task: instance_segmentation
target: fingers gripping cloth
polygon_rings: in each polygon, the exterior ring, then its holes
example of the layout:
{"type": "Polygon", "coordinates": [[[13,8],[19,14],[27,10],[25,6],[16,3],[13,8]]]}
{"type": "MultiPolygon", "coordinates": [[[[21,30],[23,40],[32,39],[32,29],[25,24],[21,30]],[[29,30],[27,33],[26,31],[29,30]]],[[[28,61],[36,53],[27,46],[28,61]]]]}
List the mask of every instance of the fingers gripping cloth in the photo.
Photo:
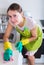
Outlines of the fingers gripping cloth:
{"type": "Polygon", "coordinates": [[[4,42],[4,51],[5,49],[3,58],[5,61],[9,61],[11,57],[13,54],[12,47],[10,42],[4,42]]]}

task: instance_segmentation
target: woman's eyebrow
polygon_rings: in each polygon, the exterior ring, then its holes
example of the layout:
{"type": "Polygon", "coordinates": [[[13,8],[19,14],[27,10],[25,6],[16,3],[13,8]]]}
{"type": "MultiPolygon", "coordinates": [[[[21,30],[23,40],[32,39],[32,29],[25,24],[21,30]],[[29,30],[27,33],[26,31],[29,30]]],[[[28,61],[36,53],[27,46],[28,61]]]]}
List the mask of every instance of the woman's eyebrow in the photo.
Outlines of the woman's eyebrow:
{"type": "Polygon", "coordinates": [[[11,15],[6,15],[9,17],[11,17],[11,15]]]}

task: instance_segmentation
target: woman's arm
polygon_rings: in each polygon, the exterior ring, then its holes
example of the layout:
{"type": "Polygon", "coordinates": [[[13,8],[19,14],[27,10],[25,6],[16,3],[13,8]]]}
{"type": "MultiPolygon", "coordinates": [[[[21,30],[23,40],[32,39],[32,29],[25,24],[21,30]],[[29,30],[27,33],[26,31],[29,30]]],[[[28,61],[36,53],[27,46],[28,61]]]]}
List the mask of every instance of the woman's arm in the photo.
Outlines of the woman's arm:
{"type": "Polygon", "coordinates": [[[30,42],[36,40],[37,38],[37,26],[35,26],[31,31],[32,37],[30,38],[29,39],[30,42]]]}
{"type": "Polygon", "coordinates": [[[3,39],[4,41],[5,42],[10,41],[8,39],[13,28],[13,26],[8,22],[7,28],[4,35],[3,39]]]}

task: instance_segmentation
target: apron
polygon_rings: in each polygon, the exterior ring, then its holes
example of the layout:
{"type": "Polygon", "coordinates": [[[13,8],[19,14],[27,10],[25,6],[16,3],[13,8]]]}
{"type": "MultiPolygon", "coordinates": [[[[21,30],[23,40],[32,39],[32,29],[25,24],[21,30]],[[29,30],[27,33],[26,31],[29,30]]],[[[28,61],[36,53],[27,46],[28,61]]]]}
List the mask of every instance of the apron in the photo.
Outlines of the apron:
{"type": "MultiPolygon", "coordinates": [[[[42,31],[40,27],[37,27],[37,35],[38,35],[37,39],[33,41],[28,43],[29,44],[24,45],[25,48],[29,51],[35,51],[36,50],[41,46],[42,42],[42,31]]],[[[21,31],[17,26],[16,28],[17,32],[19,32],[21,36],[21,40],[22,39],[30,38],[32,35],[30,30],[29,32],[29,29],[25,27],[24,30],[25,31],[21,31]]]]}

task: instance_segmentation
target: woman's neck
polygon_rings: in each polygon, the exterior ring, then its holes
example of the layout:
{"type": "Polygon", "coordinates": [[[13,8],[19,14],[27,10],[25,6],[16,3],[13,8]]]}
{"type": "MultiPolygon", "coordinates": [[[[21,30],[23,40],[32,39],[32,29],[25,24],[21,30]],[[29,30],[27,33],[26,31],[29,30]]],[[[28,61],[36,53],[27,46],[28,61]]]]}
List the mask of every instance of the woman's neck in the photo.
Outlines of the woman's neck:
{"type": "Polygon", "coordinates": [[[24,17],[22,22],[18,24],[19,27],[23,27],[25,23],[25,19],[24,17]]]}

